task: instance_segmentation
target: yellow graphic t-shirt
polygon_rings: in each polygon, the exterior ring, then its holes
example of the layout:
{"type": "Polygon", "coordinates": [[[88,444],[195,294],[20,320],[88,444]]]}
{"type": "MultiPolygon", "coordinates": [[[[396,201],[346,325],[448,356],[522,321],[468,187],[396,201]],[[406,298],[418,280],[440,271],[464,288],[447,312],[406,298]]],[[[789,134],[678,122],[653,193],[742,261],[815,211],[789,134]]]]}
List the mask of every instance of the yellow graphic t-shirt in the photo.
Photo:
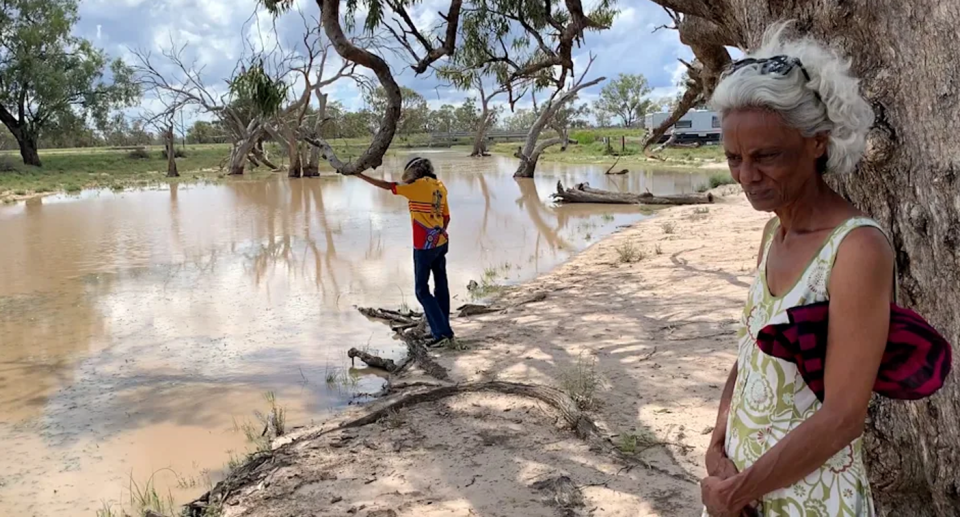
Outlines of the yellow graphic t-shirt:
{"type": "Polygon", "coordinates": [[[447,199],[447,190],[441,181],[426,176],[408,184],[395,184],[392,190],[394,194],[402,196],[408,199],[408,205],[412,221],[414,249],[430,249],[444,245],[448,242],[446,228],[450,215],[447,199]]]}

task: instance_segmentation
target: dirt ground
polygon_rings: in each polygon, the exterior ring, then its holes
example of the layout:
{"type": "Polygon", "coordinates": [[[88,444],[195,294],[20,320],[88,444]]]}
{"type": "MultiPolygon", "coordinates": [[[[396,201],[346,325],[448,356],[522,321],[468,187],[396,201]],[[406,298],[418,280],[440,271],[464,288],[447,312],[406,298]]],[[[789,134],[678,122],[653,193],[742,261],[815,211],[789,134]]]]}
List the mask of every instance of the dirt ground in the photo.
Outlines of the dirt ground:
{"type": "MultiPolygon", "coordinates": [[[[398,392],[364,407],[352,408],[337,421],[284,438],[272,454],[237,472],[244,481],[229,492],[223,510],[224,516],[522,516],[591,515],[595,516],[700,515],[698,480],[705,475],[702,459],[714,421],[722,384],[735,359],[735,328],[746,292],[755,272],[755,256],[766,215],[752,210],[741,194],[726,186],[723,197],[707,211],[690,206],[672,208],[610,236],[559,268],[507,294],[502,305],[545,292],[544,301],[511,307],[502,312],[454,320],[454,326],[467,349],[437,351],[435,359],[448,370],[453,384],[497,380],[556,387],[570,393],[573,383],[589,386],[577,395],[591,395],[590,383],[598,381],[588,414],[619,455],[578,438],[552,406],[531,398],[488,392],[468,393],[391,412],[379,422],[357,428],[317,434],[405,396],[398,392]],[[644,256],[635,262],[623,263],[619,253],[632,246],[644,256]]],[[[394,381],[394,387],[428,382],[442,385],[414,372],[394,381]]]]}

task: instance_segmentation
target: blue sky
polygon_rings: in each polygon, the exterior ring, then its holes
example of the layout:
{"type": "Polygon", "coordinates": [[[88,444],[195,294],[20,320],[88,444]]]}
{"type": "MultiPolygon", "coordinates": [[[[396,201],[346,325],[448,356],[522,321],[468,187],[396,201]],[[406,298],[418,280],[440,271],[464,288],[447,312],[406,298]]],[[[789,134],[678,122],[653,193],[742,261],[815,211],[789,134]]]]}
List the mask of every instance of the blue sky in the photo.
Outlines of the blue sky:
{"type": "MultiPolygon", "coordinates": [[[[89,39],[112,56],[132,60],[129,48],[147,50],[156,54],[172,44],[187,45],[187,55],[203,67],[205,82],[221,89],[245,49],[274,45],[272,31],[268,30],[273,21],[253,0],[83,0],[80,5],[80,20],[74,32],[89,39]]],[[[611,78],[620,73],[642,73],[654,89],[653,97],[674,96],[682,69],[676,58],[692,59],[689,49],[680,43],[676,31],[663,30],[652,32],[656,26],[669,23],[669,19],[661,8],[649,0],[624,0],[618,5],[621,12],[610,30],[588,34],[582,47],[574,50],[574,59],[579,71],[591,52],[597,57],[588,77],[604,76],[611,78]]],[[[398,75],[398,82],[421,93],[432,106],[460,102],[469,94],[445,86],[435,77],[414,76],[398,56],[386,56],[398,75]]],[[[303,35],[303,23],[298,13],[289,13],[276,20],[280,44],[293,48],[303,35]]],[[[353,109],[363,106],[360,93],[350,82],[338,82],[326,92],[334,99],[353,109]]],[[[423,0],[414,16],[430,19],[447,4],[445,0],[423,0]]],[[[298,7],[309,16],[317,16],[317,3],[307,0],[298,0],[298,7]]],[[[595,99],[602,85],[597,85],[583,92],[579,99],[589,102],[595,99]]],[[[144,99],[143,105],[150,107],[150,99],[144,99]]]]}

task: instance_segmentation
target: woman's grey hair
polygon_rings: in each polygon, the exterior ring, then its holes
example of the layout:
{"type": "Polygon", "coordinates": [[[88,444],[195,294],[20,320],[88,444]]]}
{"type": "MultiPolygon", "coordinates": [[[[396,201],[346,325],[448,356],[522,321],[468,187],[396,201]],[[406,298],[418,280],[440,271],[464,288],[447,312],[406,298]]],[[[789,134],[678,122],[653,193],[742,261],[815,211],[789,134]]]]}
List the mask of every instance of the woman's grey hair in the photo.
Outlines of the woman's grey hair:
{"type": "Polygon", "coordinates": [[[425,177],[436,178],[433,166],[429,159],[419,157],[415,157],[408,161],[404,168],[404,177],[409,177],[413,180],[419,179],[425,177]]]}
{"type": "Polygon", "coordinates": [[[874,113],[859,91],[859,80],[850,73],[850,62],[834,50],[810,37],[787,37],[792,22],[780,22],[770,27],[764,35],[761,47],[746,56],[759,59],[782,55],[799,59],[809,76],[809,81],[798,66],[785,75],[762,73],[759,65],[746,65],[722,77],[710,101],[711,107],[722,115],[731,111],[746,108],[762,108],[778,113],[788,125],[799,130],[807,138],[822,132],[829,132],[826,164],[817,164],[821,172],[847,173],[853,171],[864,153],[867,135],[874,121],[874,113]]]}

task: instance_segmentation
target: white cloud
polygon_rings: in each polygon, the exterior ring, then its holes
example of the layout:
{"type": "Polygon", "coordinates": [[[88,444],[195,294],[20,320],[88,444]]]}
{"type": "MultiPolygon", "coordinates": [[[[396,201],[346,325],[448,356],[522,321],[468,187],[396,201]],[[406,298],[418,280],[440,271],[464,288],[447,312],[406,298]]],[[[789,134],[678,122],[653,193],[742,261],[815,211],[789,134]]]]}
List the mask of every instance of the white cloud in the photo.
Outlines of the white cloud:
{"type": "MultiPolygon", "coordinates": [[[[281,36],[279,44],[289,50],[300,48],[304,25],[298,12],[290,12],[275,20],[260,8],[255,0],[86,0],[80,3],[80,21],[75,29],[78,35],[92,39],[115,56],[131,59],[127,48],[151,49],[159,60],[158,50],[170,47],[171,36],[176,43],[189,44],[185,56],[204,68],[204,82],[220,86],[233,70],[238,59],[254,50],[276,46],[278,42],[271,29],[275,23],[281,36]]],[[[597,57],[589,76],[613,78],[619,73],[643,73],[654,90],[654,95],[675,93],[678,69],[682,73],[677,57],[690,58],[691,52],[679,42],[676,31],[662,30],[653,33],[653,27],[671,23],[663,10],[649,0],[621,0],[620,13],[608,31],[587,33],[582,47],[575,49],[575,71],[581,73],[590,52],[597,57]]],[[[402,56],[387,54],[385,58],[392,66],[400,84],[418,91],[434,107],[444,104],[458,104],[476,92],[453,90],[434,76],[415,76],[402,56]]],[[[326,88],[331,100],[338,100],[351,110],[362,106],[362,92],[351,81],[341,81],[326,88]]],[[[437,12],[446,12],[449,0],[425,0],[412,8],[412,15],[418,22],[434,26],[440,22],[437,12]]],[[[318,8],[313,0],[296,0],[295,5],[309,18],[318,16],[318,8]]],[[[602,86],[598,85],[582,91],[580,99],[586,102],[594,99],[602,86]]],[[[361,27],[368,12],[361,2],[356,17],[357,24],[361,27]]],[[[529,107],[529,97],[517,105],[529,107]]],[[[372,78],[372,73],[362,68],[361,73],[372,78]]],[[[332,71],[337,65],[331,61],[327,68],[332,71]]]]}

